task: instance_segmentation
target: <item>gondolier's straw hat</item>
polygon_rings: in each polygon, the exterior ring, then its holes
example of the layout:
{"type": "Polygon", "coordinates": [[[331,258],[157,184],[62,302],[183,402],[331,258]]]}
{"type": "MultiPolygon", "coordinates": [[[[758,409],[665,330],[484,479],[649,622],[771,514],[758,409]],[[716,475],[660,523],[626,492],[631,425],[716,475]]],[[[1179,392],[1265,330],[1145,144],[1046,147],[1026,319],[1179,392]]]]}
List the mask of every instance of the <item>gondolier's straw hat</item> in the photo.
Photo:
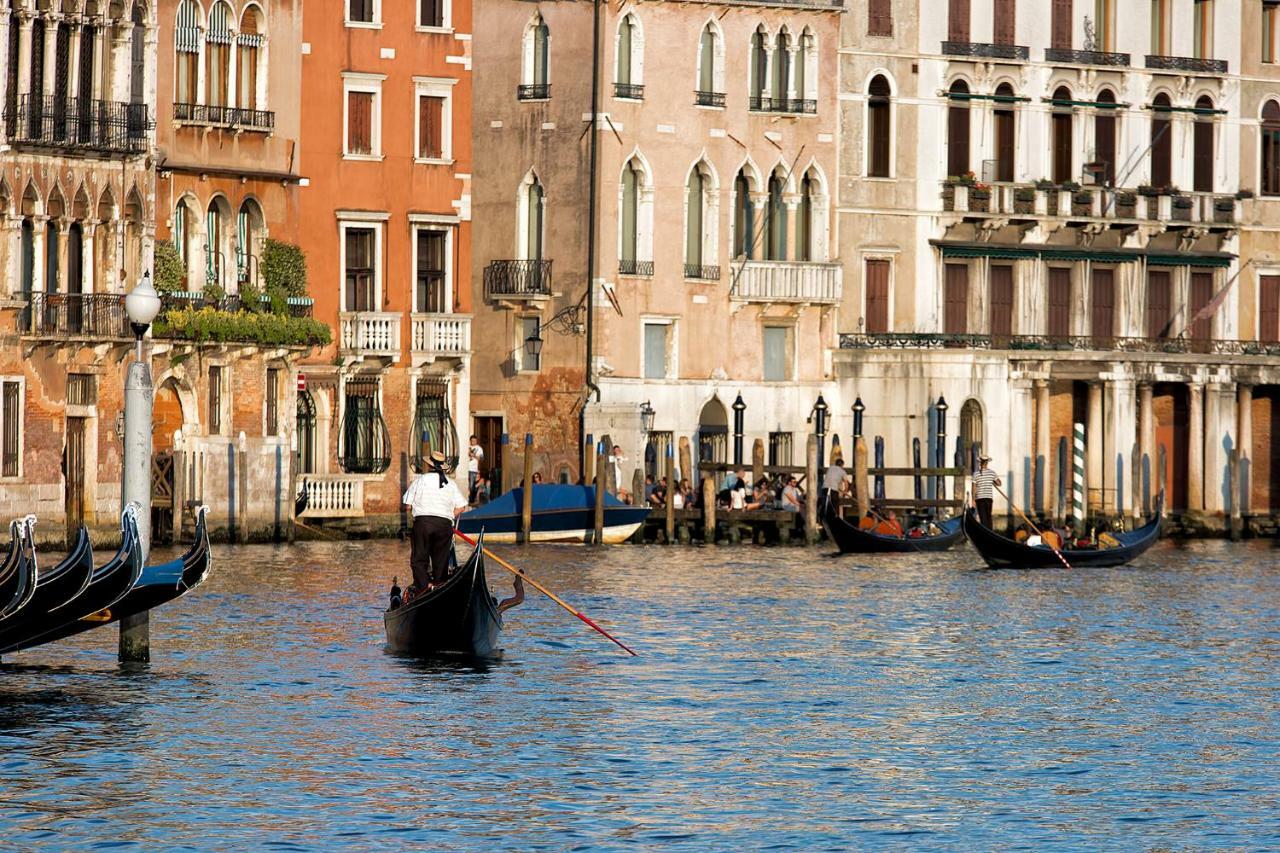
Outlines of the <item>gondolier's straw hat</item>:
{"type": "Polygon", "coordinates": [[[980,455],[977,460],[981,463],[988,463],[991,461],[991,457],[987,455],[980,455]]]}
{"type": "Polygon", "coordinates": [[[430,455],[430,460],[435,463],[442,465],[446,462],[446,457],[441,451],[432,451],[430,455]]]}

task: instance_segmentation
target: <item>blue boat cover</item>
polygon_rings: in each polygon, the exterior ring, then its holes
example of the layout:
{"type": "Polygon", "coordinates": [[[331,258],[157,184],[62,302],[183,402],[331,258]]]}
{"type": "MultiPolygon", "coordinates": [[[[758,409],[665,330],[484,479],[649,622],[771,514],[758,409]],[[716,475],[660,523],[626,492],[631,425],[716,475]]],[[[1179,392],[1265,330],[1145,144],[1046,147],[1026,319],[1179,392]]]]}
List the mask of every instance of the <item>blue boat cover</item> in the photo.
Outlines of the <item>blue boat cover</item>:
{"type": "MultiPolygon", "coordinates": [[[[595,486],[551,484],[538,484],[533,487],[533,512],[577,510],[588,510],[594,508],[595,486]]],[[[467,511],[460,518],[460,522],[475,522],[520,515],[523,499],[523,488],[515,488],[484,505],[467,511]]],[[[631,508],[612,495],[606,492],[604,496],[604,507],[609,508],[618,507],[631,508]]]]}

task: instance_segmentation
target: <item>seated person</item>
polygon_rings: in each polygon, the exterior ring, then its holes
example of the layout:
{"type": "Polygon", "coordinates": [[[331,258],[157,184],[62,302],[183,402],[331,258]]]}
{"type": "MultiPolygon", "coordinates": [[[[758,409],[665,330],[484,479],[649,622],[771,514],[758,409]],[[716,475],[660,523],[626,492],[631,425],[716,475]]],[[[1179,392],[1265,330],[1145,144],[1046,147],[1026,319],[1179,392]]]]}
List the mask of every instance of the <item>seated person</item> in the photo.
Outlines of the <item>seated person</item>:
{"type": "Polygon", "coordinates": [[[746,506],[746,489],[745,484],[742,480],[738,480],[737,484],[730,492],[730,499],[729,508],[732,510],[743,510],[746,506]]]}
{"type": "Polygon", "coordinates": [[[890,510],[887,516],[876,525],[874,532],[880,535],[902,537],[904,536],[903,528],[898,520],[894,511],[890,510]]]}
{"type": "Polygon", "coordinates": [[[874,529],[876,525],[876,520],[872,512],[868,511],[859,522],[859,529],[862,530],[869,531],[874,529]]]}
{"type": "Polygon", "coordinates": [[[1042,538],[1038,535],[1028,535],[1024,543],[1029,547],[1045,547],[1042,538]]]}
{"type": "Polygon", "coordinates": [[[1030,537],[1030,532],[1024,525],[1016,531],[1014,537],[1015,541],[1021,544],[1027,544],[1030,537]]]}
{"type": "Polygon", "coordinates": [[[648,493],[648,503],[653,507],[665,507],[667,496],[666,481],[665,478],[658,480],[658,483],[651,486],[646,486],[648,493]]]}
{"type": "Polygon", "coordinates": [[[799,492],[797,479],[793,477],[788,480],[786,485],[783,490],[781,498],[781,510],[799,513],[802,509],[802,499],[799,492]]]}
{"type": "Polygon", "coordinates": [[[1042,543],[1054,550],[1061,550],[1062,546],[1062,538],[1056,531],[1050,530],[1045,530],[1042,536],[1042,543]]]}

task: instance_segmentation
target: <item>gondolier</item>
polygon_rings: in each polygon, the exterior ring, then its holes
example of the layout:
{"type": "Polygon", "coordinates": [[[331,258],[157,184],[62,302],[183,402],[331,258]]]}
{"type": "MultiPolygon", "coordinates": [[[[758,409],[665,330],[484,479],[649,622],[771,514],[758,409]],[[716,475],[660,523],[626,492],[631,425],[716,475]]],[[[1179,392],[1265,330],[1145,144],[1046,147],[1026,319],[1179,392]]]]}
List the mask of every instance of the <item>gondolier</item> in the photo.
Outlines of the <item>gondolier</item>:
{"type": "Polygon", "coordinates": [[[445,455],[438,451],[430,453],[428,470],[412,483],[401,499],[405,509],[413,514],[411,565],[416,592],[423,592],[429,584],[443,582],[446,577],[452,538],[454,520],[467,506],[467,500],[445,473],[445,455]]]}
{"type": "Polygon", "coordinates": [[[992,528],[992,511],[995,487],[1001,486],[1002,482],[988,466],[992,458],[986,455],[980,455],[979,460],[979,471],[974,474],[973,479],[975,502],[981,523],[988,528],[992,528]]]}

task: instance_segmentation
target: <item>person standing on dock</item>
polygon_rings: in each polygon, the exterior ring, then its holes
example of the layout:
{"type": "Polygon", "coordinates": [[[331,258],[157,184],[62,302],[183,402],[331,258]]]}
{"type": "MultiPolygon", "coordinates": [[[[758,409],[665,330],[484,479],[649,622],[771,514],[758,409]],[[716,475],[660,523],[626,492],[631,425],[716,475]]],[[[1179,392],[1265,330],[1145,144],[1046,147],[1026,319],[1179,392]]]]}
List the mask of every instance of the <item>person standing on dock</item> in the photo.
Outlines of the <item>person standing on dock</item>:
{"type": "Polygon", "coordinates": [[[428,469],[411,484],[401,500],[405,509],[413,514],[411,564],[416,592],[421,593],[433,583],[441,583],[446,579],[455,518],[467,508],[467,500],[445,472],[446,457],[438,450],[430,454],[428,469]]]}
{"type": "Polygon", "coordinates": [[[472,434],[470,438],[470,445],[468,449],[468,500],[474,503],[476,498],[477,485],[480,473],[480,465],[485,453],[479,443],[478,436],[472,434]]]}
{"type": "Polygon", "coordinates": [[[992,511],[995,487],[1001,486],[1002,482],[988,466],[992,458],[986,455],[980,455],[979,460],[979,470],[974,474],[972,479],[976,506],[981,523],[988,529],[992,529],[992,511]]]}

